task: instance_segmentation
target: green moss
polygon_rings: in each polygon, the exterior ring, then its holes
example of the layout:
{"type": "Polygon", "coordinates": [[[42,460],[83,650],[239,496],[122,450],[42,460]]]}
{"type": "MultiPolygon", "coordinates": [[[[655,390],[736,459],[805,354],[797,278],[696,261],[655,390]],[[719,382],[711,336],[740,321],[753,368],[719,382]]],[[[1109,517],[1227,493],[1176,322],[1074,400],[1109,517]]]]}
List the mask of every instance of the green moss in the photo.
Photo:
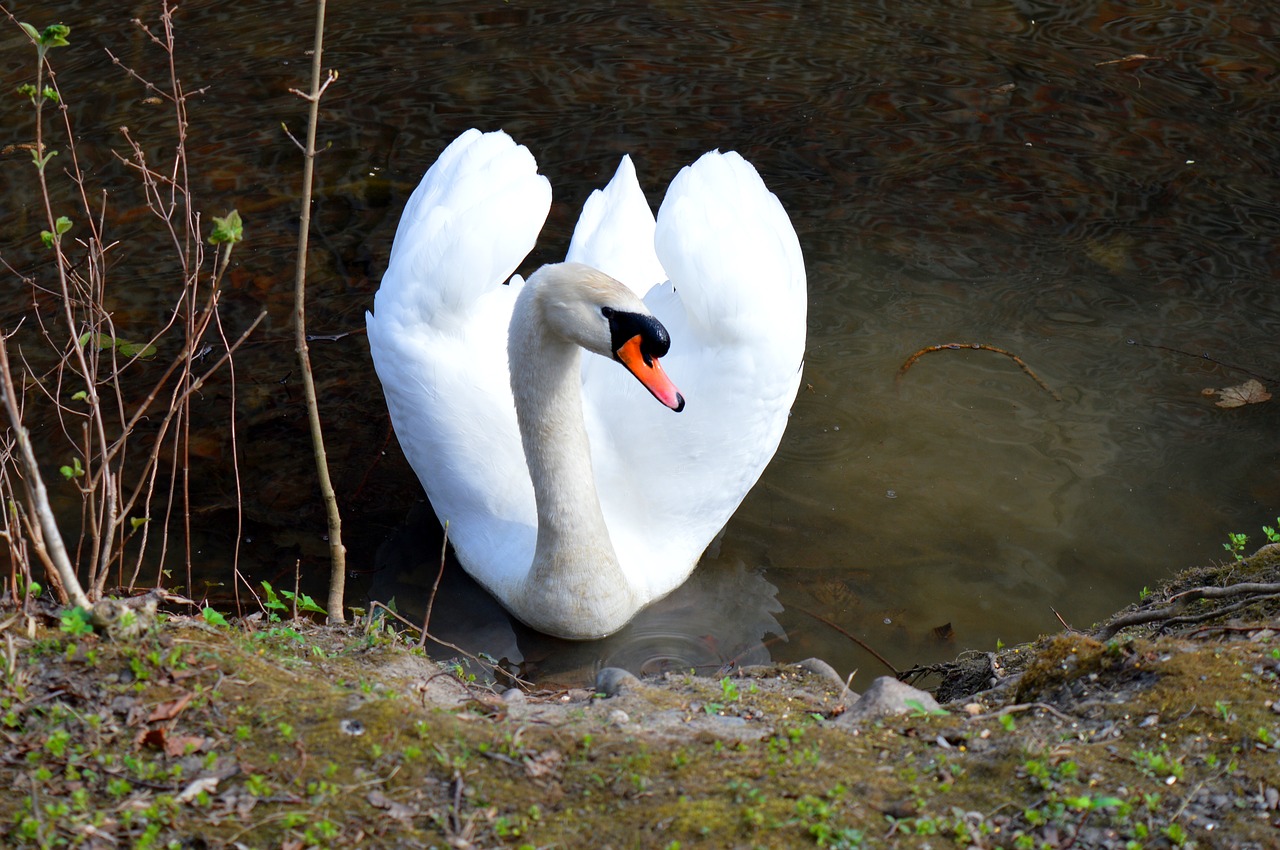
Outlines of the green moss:
{"type": "Polygon", "coordinates": [[[426,683],[464,694],[436,665],[393,644],[339,631],[299,627],[254,634],[168,625],[132,644],[54,632],[15,642],[15,670],[0,683],[0,709],[10,757],[0,763],[1,780],[18,792],[0,796],[0,842],[18,847],[76,843],[96,831],[123,846],[158,846],[194,834],[213,844],[358,846],[475,844],[481,846],[582,846],[583,840],[620,847],[859,847],[891,842],[1039,847],[1056,836],[1097,828],[1118,842],[1267,842],[1273,829],[1258,807],[1258,789],[1273,783],[1280,717],[1269,707],[1277,692],[1277,640],[1232,632],[1199,641],[1146,638],[1101,642],[1068,633],[1016,651],[1023,673],[1003,723],[994,704],[975,720],[961,715],[892,718],[851,731],[833,724],[840,688],[793,672],[777,671],[748,680],[680,678],[626,697],[570,703],[530,695],[527,709],[549,713],[522,719],[472,685],[475,700],[446,704],[426,683]],[[609,718],[620,706],[629,718],[620,724],[609,718]]]}

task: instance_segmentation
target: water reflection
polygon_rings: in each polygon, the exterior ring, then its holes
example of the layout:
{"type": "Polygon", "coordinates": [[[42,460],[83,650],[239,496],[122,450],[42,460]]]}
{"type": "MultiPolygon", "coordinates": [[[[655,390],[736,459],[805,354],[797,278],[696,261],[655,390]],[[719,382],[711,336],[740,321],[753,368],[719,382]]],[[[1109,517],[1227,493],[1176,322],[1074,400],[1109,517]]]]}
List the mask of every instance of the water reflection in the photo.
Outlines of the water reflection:
{"type": "MultiPolygon", "coordinates": [[[[844,672],[878,665],[808,611],[859,635],[903,667],[1058,629],[1053,611],[1084,627],[1180,566],[1217,557],[1226,531],[1255,530],[1280,510],[1277,402],[1222,412],[1198,392],[1235,383],[1239,374],[1199,355],[1276,378],[1280,203],[1277,23],[1265,5],[1244,2],[971,0],[944,4],[611,2],[533,6],[446,0],[429,4],[351,3],[332,10],[326,58],[343,76],[324,104],[321,136],[333,143],[320,162],[310,322],[318,335],[359,330],[381,273],[404,199],[445,143],[467,127],[503,128],[537,152],[558,195],[533,265],[562,257],[580,204],[630,150],[651,200],[661,198],[665,176],[710,147],[737,148],[754,163],[793,216],[810,272],[810,343],[804,383],[778,457],[730,524],[707,578],[738,565],[775,587],[783,609],[750,615],[774,658],[826,657],[844,672]],[[921,345],[981,341],[1019,353],[1064,400],[1056,402],[1002,357],[963,351],[930,355],[895,384],[898,366],[921,345]],[[1192,354],[1126,344],[1132,338],[1192,354]],[[951,622],[951,641],[933,630],[951,622]]],[[[212,215],[238,206],[250,230],[224,299],[232,326],[265,303],[272,313],[259,339],[240,356],[237,394],[253,555],[247,574],[290,585],[297,560],[318,588],[328,568],[288,330],[298,159],[278,122],[297,126],[306,107],[286,90],[302,82],[311,26],[279,0],[228,13],[226,4],[184,4],[177,19],[189,87],[212,84],[191,113],[200,198],[212,215]]],[[[394,444],[361,336],[312,345],[354,570],[365,571],[421,490],[394,444]]],[[[101,5],[54,0],[40,14],[72,24],[75,47],[54,56],[95,177],[118,182],[123,170],[108,153],[121,123],[159,152],[164,119],[96,48],[102,45],[149,69],[158,67],[145,39],[101,5]]],[[[493,628],[495,646],[516,634],[522,659],[565,670],[605,661],[615,650],[531,644],[481,601],[464,598],[434,613],[493,628]]],[[[115,188],[110,207],[120,282],[163,281],[170,272],[158,251],[138,251],[137,191],[115,188]]],[[[3,161],[16,205],[0,230],[5,259],[38,256],[30,167],[19,154],[3,161]]],[[[194,475],[226,504],[225,446],[213,432],[194,475]]],[[[149,328],[166,296],[158,282],[153,293],[120,298],[119,326],[149,328]]],[[[672,655],[708,665],[740,651],[731,637],[703,655],[690,648],[713,630],[694,627],[672,655]]],[[[429,591],[439,541],[423,543],[418,590],[396,590],[401,606],[429,591]]],[[[20,97],[0,100],[0,127],[26,127],[20,97]]],[[[29,290],[16,285],[0,296],[6,318],[25,305],[29,290]]],[[[206,558],[232,525],[212,514],[206,558]]],[[[7,34],[0,45],[20,56],[20,36],[7,34]]],[[[210,385],[209,400],[226,399],[230,386],[210,385]]]]}
{"type": "Polygon", "coordinates": [[[427,604],[431,605],[428,629],[434,654],[466,660],[456,649],[493,658],[502,669],[528,679],[578,685],[591,680],[600,667],[617,666],[642,674],[697,671],[706,675],[772,660],[769,647],[787,639],[775,616],[783,610],[775,586],[765,579],[762,571],[709,554],[689,581],[666,597],[642,611],[624,630],[604,640],[587,642],[561,641],[522,626],[464,572],[451,553],[440,565],[442,534],[429,505],[420,503],[411,509],[403,524],[379,546],[368,586],[371,597],[389,603],[410,622],[424,623],[427,604]]]}

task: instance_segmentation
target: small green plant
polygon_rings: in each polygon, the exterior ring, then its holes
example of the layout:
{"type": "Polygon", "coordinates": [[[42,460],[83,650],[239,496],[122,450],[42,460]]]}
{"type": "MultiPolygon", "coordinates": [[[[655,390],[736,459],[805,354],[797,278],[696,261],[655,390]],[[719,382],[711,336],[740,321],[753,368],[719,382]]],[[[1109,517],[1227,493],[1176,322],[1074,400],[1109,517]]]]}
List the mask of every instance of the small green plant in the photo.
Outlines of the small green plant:
{"type": "Polygon", "coordinates": [[[1280,527],[1280,516],[1276,520],[1277,526],[1275,527],[1264,525],[1262,526],[1262,530],[1267,539],[1271,543],[1280,543],[1280,530],[1276,530],[1280,527]]]}
{"type": "Polygon", "coordinates": [[[250,774],[246,780],[245,784],[245,788],[248,793],[254,797],[261,798],[269,796],[271,792],[270,788],[265,776],[258,774],[250,774]]]}
{"type": "Polygon", "coordinates": [[[324,608],[317,604],[312,597],[304,593],[297,593],[285,590],[276,591],[267,581],[261,581],[262,586],[267,599],[262,606],[267,610],[269,622],[279,622],[281,618],[280,612],[302,611],[316,613],[323,615],[327,614],[324,608]],[[286,604],[285,599],[293,605],[286,604]]]}
{"type": "Polygon", "coordinates": [[[1156,778],[1177,780],[1182,778],[1184,773],[1184,767],[1180,759],[1174,758],[1169,754],[1167,744],[1162,744],[1159,750],[1154,751],[1143,749],[1135,751],[1132,758],[1136,766],[1145,773],[1156,778]]]}
{"type": "Polygon", "coordinates": [[[221,613],[210,607],[207,606],[201,610],[203,618],[208,625],[219,626],[225,627],[229,625],[228,621],[221,613]]]}
{"type": "Polygon", "coordinates": [[[62,612],[60,616],[60,630],[73,637],[93,634],[94,630],[91,619],[91,614],[87,609],[80,607],[75,607],[62,612]]]}
{"type": "Polygon", "coordinates": [[[1228,533],[1228,542],[1223,544],[1223,548],[1227,551],[1232,554],[1236,561],[1244,561],[1243,553],[1248,541],[1248,535],[1241,533],[1228,533]]]}
{"type": "Polygon", "coordinates": [[[917,718],[931,716],[947,716],[950,714],[946,710],[939,707],[926,708],[920,700],[916,699],[909,699],[904,702],[911,711],[910,717],[917,718]]]}
{"type": "Polygon", "coordinates": [[[1140,601],[1144,601],[1151,595],[1151,591],[1148,587],[1144,585],[1139,592],[1140,601]]]}

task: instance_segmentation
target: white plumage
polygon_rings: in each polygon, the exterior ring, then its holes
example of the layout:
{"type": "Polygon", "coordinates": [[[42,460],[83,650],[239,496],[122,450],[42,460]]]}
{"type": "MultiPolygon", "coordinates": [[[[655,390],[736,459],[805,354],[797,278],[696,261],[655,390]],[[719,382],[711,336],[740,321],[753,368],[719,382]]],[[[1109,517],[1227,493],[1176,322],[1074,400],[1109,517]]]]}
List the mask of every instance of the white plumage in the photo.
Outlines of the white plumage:
{"type": "Polygon", "coordinates": [[[567,257],[617,278],[644,301],[593,284],[582,316],[596,317],[599,305],[654,315],[670,333],[670,350],[660,361],[688,404],[679,415],[668,409],[591,340],[608,327],[581,326],[587,348],[605,355],[581,357],[581,412],[590,451],[555,445],[560,436],[549,427],[527,426],[564,457],[565,481],[543,483],[547,487],[594,486],[620,574],[585,568],[578,580],[530,587],[539,518],[512,395],[507,343],[516,298],[525,285],[574,293],[586,271],[570,265],[544,267],[525,284],[518,276],[502,286],[532,248],[549,210],[552,190],[530,153],[504,134],[467,130],[444,151],[407,202],[368,327],[371,351],[400,444],[422,482],[463,566],[516,616],[539,629],[570,638],[600,637],[623,626],[639,609],[679,586],[759,477],[780,441],[800,380],[805,337],[806,280],[798,241],[786,213],[749,163],[735,153],[710,152],[676,175],[655,222],[627,157],[608,187],[588,198],[567,257]]]}

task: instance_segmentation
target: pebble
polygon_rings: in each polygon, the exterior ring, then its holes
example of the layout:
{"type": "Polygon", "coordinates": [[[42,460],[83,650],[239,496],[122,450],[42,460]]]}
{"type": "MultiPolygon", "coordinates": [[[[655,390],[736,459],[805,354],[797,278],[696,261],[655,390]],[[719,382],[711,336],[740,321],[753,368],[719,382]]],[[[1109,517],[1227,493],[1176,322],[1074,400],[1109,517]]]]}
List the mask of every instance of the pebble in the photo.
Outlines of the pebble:
{"type": "Polygon", "coordinates": [[[613,667],[607,667],[601,669],[597,674],[595,682],[595,689],[597,693],[603,694],[607,697],[614,697],[639,686],[640,682],[638,678],[625,669],[613,667]]]}
{"type": "Polygon", "coordinates": [[[795,666],[820,677],[843,688],[846,682],[829,663],[821,659],[814,657],[796,663],[795,666]]]}
{"type": "Polygon", "coordinates": [[[837,725],[856,726],[860,721],[922,710],[929,711],[938,709],[939,705],[931,694],[905,684],[891,677],[883,676],[874,680],[858,700],[836,720],[837,725]]]}

